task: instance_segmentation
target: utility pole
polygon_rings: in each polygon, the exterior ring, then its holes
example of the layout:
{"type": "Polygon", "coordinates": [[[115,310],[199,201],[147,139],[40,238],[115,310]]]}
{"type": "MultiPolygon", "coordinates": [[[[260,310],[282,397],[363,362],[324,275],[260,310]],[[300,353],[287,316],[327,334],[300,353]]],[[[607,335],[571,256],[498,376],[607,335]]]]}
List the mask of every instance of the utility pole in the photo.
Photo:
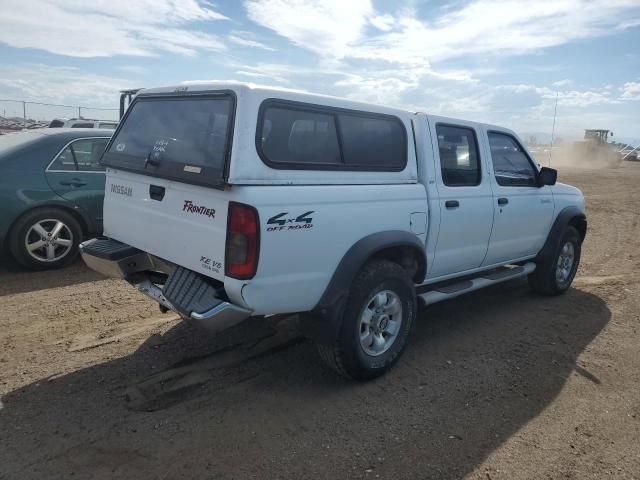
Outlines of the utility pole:
{"type": "Polygon", "coordinates": [[[26,121],[27,123],[26,114],[26,102],[24,101],[22,101],[23,107],[23,124],[25,128],[26,126],[26,121]]]}
{"type": "Polygon", "coordinates": [[[82,118],[81,113],[81,106],[78,106],[78,117],[79,119],[82,118]]]}
{"type": "Polygon", "coordinates": [[[551,139],[551,143],[549,151],[549,168],[551,165],[552,151],[553,147],[555,131],[556,115],[557,111],[558,97],[559,92],[557,90],[556,95],[556,97],[554,111],[553,123],[552,130],[551,139]]]}

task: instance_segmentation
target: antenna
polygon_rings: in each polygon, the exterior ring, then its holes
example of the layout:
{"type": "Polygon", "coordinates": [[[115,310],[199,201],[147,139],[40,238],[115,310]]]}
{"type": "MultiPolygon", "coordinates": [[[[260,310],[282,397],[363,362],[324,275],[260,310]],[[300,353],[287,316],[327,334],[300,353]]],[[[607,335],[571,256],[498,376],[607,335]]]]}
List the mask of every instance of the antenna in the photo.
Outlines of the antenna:
{"type": "Polygon", "coordinates": [[[558,100],[558,92],[559,94],[558,90],[556,93],[556,97],[554,110],[553,123],[551,137],[551,142],[549,152],[549,168],[551,165],[552,151],[553,147],[555,132],[556,117],[558,100]]]}

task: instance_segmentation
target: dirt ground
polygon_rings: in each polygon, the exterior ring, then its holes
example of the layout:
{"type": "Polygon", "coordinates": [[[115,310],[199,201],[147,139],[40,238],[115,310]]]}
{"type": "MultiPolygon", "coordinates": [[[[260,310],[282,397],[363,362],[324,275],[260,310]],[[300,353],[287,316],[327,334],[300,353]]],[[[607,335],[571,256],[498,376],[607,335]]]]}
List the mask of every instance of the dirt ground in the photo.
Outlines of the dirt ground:
{"type": "Polygon", "coordinates": [[[112,478],[205,478],[209,479],[282,478],[449,479],[640,478],[640,164],[628,164],[616,169],[560,171],[560,180],[582,187],[587,199],[589,226],[579,273],[572,289],[564,297],[546,298],[531,294],[523,281],[505,284],[422,310],[404,357],[386,377],[367,383],[349,383],[325,369],[311,344],[298,336],[294,317],[276,324],[256,319],[215,338],[167,314],[123,282],[99,278],[79,262],[63,271],[27,273],[3,257],[0,276],[0,479],[112,478]]]}

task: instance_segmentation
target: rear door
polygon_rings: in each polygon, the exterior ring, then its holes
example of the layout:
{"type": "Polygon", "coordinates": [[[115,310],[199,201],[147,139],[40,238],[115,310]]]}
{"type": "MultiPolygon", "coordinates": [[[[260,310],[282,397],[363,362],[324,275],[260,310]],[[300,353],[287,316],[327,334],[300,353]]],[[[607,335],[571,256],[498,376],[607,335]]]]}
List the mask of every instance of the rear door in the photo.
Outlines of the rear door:
{"type": "Polygon", "coordinates": [[[106,235],[178,264],[220,280],[224,279],[224,270],[228,199],[228,194],[224,189],[224,176],[230,148],[235,102],[230,93],[193,94],[140,96],[134,100],[107,149],[102,161],[107,167],[107,175],[104,212],[106,235]]]}
{"type": "Polygon", "coordinates": [[[494,194],[494,214],[493,229],[487,255],[484,264],[489,265],[508,262],[537,254],[545,242],[554,215],[554,204],[550,186],[537,187],[537,169],[534,163],[515,136],[508,132],[500,131],[490,131],[487,133],[493,172],[491,176],[492,187],[494,194]]]}
{"type": "Polygon", "coordinates": [[[433,204],[440,209],[441,219],[435,249],[435,258],[428,274],[430,278],[456,273],[480,267],[486,254],[493,220],[493,199],[487,175],[483,175],[484,170],[478,140],[478,133],[474,124],[465,122],[445,123],[430,118],[432,139],[437,139],[437,148],[434,148],[437,158],[436,184],[438,197],[433,204]]]}
{"type": "Polygon", "coordinates": [[[104,195],[105,177],[104,168],[98,163],[109,141],[109,137],[92,137],[90,138],[78,138],[68,143],[49,165],[45,173],[49,185],[56,193],[79,207],[95,222],[96,227],[99,231],[102,226],[102,207],[104,195]]]}

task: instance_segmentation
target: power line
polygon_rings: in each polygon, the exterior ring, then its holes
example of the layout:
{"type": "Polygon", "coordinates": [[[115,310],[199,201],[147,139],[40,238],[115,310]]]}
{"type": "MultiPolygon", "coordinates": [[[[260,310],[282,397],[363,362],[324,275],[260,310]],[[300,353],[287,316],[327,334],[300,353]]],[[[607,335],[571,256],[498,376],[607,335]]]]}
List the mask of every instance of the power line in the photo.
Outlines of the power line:
{"type": "Polygon", "coordinates": [[[117,108],[93,107],[88,106],[76,105],[72,105],[56,104],[39,102],[29,101],[10,99],[0,99],[0,102],[10,102],[28,104],[47,106],[61,107],[72,108],[79,108],[91,110],[97,110],[116,111],[119,109],[117,108]]]}

